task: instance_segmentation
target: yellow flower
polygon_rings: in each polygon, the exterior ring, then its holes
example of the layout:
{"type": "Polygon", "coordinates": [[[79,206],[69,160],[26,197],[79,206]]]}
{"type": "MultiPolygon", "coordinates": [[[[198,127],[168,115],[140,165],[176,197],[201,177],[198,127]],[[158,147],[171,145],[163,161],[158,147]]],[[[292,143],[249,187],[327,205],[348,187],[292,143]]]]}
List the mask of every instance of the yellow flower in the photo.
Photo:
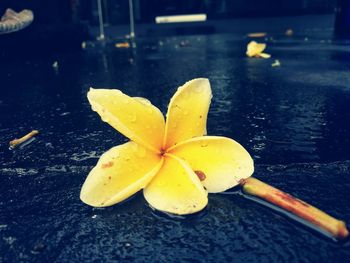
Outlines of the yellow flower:
{"type": "Polygon", "coordinates": [[[152,207],[159,210],[175,214],[189,214],[202,210],[208,203],[207,193],[221,192],[237,185],[240,179],[249,177],[253,172],[254,168],[252,159],[248,153],[240,144],[229,138],[214,136],[206,136],[206,121],[212,95],[209,80],[202,78],[189,81],[179,88],[171,100],[168,109],[166,123],[162,113],[146,99],[137,97],[129,97],[118,90],[100,89],[91,89],[88,93],[88,98],[93,110],[99,114],[102,119],[131,140],[124,144],[112,148],[101,156],[97,164],[89,174],[81,190],[80,198],[84,203],[97,207],[110,206],[126,199],[135,193],[142,189],[145,198],[152,207]]]}
{"type": "Polygon", "coordinates": [[[254,41],[252,41],[247,45],[247,49],[246,53],[248,57],[255,57],[270,58],[271,56],[270,54],[262,53],[265,49],[266,48],[266,44],[264,43],[258,43],[254,41]]]}

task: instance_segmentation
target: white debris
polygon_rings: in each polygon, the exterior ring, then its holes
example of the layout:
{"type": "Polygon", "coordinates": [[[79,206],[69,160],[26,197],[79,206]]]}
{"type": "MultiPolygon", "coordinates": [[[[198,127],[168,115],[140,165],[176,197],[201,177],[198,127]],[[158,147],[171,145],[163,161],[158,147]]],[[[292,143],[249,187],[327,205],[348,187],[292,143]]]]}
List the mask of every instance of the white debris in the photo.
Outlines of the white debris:
{"type": "Polygon", "coordinates": [[[272,67],[280,67],[281,65],[280,61],[276,59],[274,62],[274,63],[271,64],[272,67]]]}

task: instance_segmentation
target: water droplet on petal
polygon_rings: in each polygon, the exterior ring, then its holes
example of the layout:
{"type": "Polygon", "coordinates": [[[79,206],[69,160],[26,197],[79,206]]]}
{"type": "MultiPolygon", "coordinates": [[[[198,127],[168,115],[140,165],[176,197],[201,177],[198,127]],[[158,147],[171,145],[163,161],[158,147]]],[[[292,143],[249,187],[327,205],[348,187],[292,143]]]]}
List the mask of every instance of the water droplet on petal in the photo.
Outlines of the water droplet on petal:
{"type": "MultiPolygon", "coordinates": [[[[149,106],[153,105],[152,104],[149,100],[145,99],[144,98],[143,102],[145,105],[149,106]]],[[[150,107],[150,109],[151,109],[151,108],[150,107]]]]}
{"type": "Polygon", "coordinates": [[[131,123],[135,123],[137,119],[136,114],[130,114],[129,117],[131,123]]]}
{"type": "Polygon", "coordinates": [[[202,142],[201,142],[200,146],[203,147],[207,147],[208,145],[208,143],[204,141],[202,142]]]}
{"type": "Polygon", "coordinates": [[[114,152],[114,154],[112,158],[112,159],[116,159],[119,158],[120,154],[119,152],[114,152]]]}
{"type": "Polygon", "coordinates": [[[184,110],[183,113],[186,117],[189,113],[187,110],[184,110]]]}
{"type": "Polygon", "coordinates": [[[195,86],[193,90],[194,90],[195,93],[199,93],[203,92],[203,86],[199,85],[197,86],[195,86]]]}

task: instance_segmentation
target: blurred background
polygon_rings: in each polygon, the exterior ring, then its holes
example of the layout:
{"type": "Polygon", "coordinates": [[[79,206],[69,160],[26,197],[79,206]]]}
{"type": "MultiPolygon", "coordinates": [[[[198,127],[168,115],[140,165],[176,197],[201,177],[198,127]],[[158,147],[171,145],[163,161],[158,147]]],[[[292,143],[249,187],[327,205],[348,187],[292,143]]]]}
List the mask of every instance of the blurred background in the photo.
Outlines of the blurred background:
{"type": "MultiPolygon", "coordinates": [[[[206,13],[209,20],[226,19],[230,19],[240,17],[254,17],[295,15],[318,14],[333,14],[337,5],[337,0],[297,0],[293,1],[287,0],[166,0],[162,1],[152,0],[133,0],[136,23],[154,23],[155,17],[163,15],[189,14],[196,13],[206,13]]],[[[53,0],[49,2],[37,0],[19,0],[15,1],[9,0],[2,0],[0,4],[0,10],[3,12],[6,8],[11,7],[16,10],[25,9],[32,9],[36,15],[37,23],[45,24],[50,23],[60,23],[79,22],[84,21],[93,26],[98,24],[97,0],[53,0]]],[[[126,24],[129,22],[129,10],[128,1],[124,0],[101,0],[105,17],[105,23],[109,25],[126,24]]]]}
{"type": "Polygon", "coordinates": [[[349,0],[298,0],[294,1],[284,0],[170,0],[163,1],[151,0],[55,0],[49,1],[31,0],[27,1],[23,0],[14,1],[8,0],[1,0],[0,5],[0,13],[3,14],[7,8],[11,8],[18,12],[25,8],[34,11],[35,19],[30,28],[20,33],[1,37],[0,47],[4,56],[4,50],[16,49],[13,55],[22,55],[32,51],[40,51],[40,53],[79,49],[82,41],[96,39],[101,33],[100,23],[102,20],[106,36],[113,38],[121,37],[130,33],[130,3],[133,3],[132,12],[137,36],[193,34],[232,33],[246,33],[252,30],[283,30],[287,27],[301,27],[312,28],[316,27],[331,31],[335,30],[339,36],[349,32],[350,25],[349,6],[349,0]],[[199,23],[156,24],[155,20],[158,16],[181,15],[186,14],[206,14],[206,20],[199,23]],[[263,18],[258,21],[243,18],[263,18]],[[281,18],[277,24],[275,19],[268,19],[276,17],[281,18]],[[25,47],[20,43],[26,42],[25,47]]]}
{"type": "Polygon", "coordinates": [[[345,262],[350,256],[350,241],[334,242],[277,212],[243,198],[237,188],[223,195],[209,195],[209,205],[204,211],[184,219],[160,215],[149,208],[141,193],[131,200],[109,208],[93,209],[79,200],[80,189],[87,175],[105,151],[128,140],[100,118],[91,108],[86,96],[90,88],[116,88],[131,96],[146,97],[165,114],[169,100],[179,86],[194,78],[203,77],[210,79],[213,95],[207,123],[208,134],[233,138],[245,147],[255,161],[254,176],[307,202],[346,222],[350,223],[350,39],[350,0],[112,0],[0,0],[0,18],[9,7],[18,12],[26,8],[34,12],[34,20],[27,28],[0,35],[0,262],[269,262],[345,262]],[[269,59],[246,56],[247,46],[252,41],[265,43],[269,59]],[[9,142],[26,134],[32,130],[40,131],[33,139],[10,150],[9,142]],[[200,15],[201,21],[168,23],[171,15],[200,15]]]}

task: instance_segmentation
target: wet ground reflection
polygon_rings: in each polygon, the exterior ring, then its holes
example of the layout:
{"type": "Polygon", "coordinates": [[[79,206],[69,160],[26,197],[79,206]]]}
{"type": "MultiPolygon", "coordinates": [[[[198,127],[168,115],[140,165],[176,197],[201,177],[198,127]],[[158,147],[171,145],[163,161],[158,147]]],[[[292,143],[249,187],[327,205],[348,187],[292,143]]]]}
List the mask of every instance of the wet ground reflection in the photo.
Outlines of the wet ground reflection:
{"type": "Polygon", "coordinates": [[[171,96],[179,85],[193,78],[206,76],[210,79],[214,95],[208,121],[208,134],[229,136],[240,142],[252,155],[257,165],[255,176],[305,200],[349,222],[350,209],[348,193],[350,189],[349,173],[350,147],[350,84],[349,63],[350,46],[328,41],[278,38],[268,42],[268,53],[281,62],[281,67],[271,67],[273,60],[250,59],[245,57],[245,49],[248,39],[230,35],[204,36],[172,37],[139,39],[136,49],[116,49],[113,42],[103,49],[89,48],[78,54],[58,55],[52,58],[23,61],[6,61],[0,63],[0,126],[1,138],[0,173],[2,180],[0,187],[0,250],[4,261],[56,260],[60,261],[105,260],[152,260],[157,246],[160,261],[171,258],[181,261],[228,261],[234,256],[237,262],[256,261],[258,257],[260,262],[293,262],[302,259],[306,262],[339,261],[349,256],[349,243],[337,244],[329,242],[261,206],[232,195],[212,195],[207,210],[186,221],[174,220],[154,214],[147,206],[141,195],[121,205],[105,209],[92,209],[79,201],[79,190],[88,172],[103,152],[126,139],[106,124],[91,110],[85,95],[90,86],[97,88],[118,88],[131,95],[148,98],[164,112],[171,96]],[[36,141],[20,150],[7,151],[9,141],[32,130],[37,129],[41,132],[36,141]],[[51,67],[58,60],[58,69],[51,67]]]}

